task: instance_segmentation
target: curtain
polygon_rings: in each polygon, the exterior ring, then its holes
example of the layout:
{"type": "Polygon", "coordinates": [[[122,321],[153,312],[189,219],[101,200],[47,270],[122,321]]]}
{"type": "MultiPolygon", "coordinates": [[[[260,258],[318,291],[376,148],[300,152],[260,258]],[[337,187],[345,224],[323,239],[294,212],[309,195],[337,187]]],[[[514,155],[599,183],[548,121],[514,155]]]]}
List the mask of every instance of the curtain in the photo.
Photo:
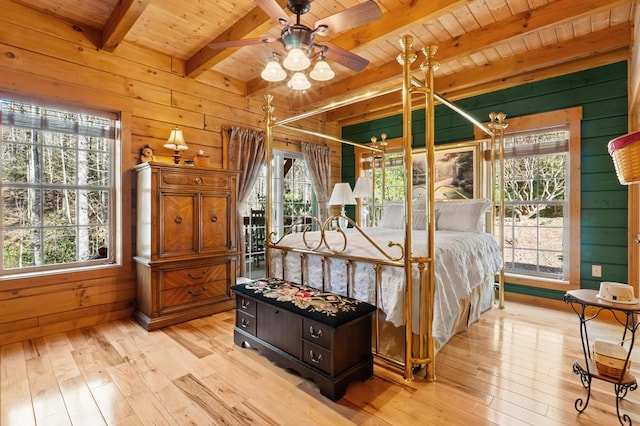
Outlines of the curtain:
{"type": "MultiPolygon", "coordinates": [[[[240,248],[241,256],[244,256],[245,250],[245,245],[243,233],[243,228],[244,224],[242,214],[242,209],[248,198],[260,172],[260,168],[266,163],[266,157],[265,136],[263,131],[258,131],[236,127],[230,128],[229,151],[229,168],[239,170],[237,201],[238,199],[237,222],[238,224],[236,237],[240,248]]],[[[246,272],[244,258],[239,262],[239,276],[244,276],[246,272]]]]}
{"type": "Polygon", "coordinates": [[[329,147],[313,143],[309,143],[301,142],[301,150],[311,176],[312,183],[318,199],[319,209],[318,217],[323,222],[328,218],[328,203],[331,192],[330,183],[331,185],[331,152],[329,147]]]}

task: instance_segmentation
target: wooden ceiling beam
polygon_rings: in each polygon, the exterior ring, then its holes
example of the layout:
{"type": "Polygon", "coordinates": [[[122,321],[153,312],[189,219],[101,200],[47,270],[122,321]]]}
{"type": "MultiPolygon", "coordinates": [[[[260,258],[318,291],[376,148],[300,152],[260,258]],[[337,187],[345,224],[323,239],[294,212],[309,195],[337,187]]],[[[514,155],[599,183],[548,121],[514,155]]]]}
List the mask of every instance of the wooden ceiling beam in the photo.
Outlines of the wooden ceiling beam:
{"type": "MultiPolygon", "coordinates": [[[[383,14],[382,18],[368,24],[362,25],[346,32],[330,40],[322,39],[318,41],[319,45],[326,41],[346,50],[356,50],[372,44],[381,39],[388,37],[388,33],[402,31],[412,26],[421,25],[463,7],[468,4],[468,0],[439,0],[433,1],[417,0],[400,6],[383,14]]],[[[262,94],[273,85],[263,80],[259,75],[247,83],[247,96],[254,96],[262,94]]]]}
{"type": "Polygon", "coordinates": [[[439,61],[444,62],[452,59],[470,55],[479,50],[484,49],[503,43],[507,40],[554,26],[574,21],[580,18],[594,13],[600,10],[608,10],[628,0],[582,0],[578,2],[574,0],[556,0],[530,11],[518,14],[496,23],[462,35],[440,44],[437,57],[439,61]]]}
{"type": "MultiPolygon", "coordinates": [[[[518,55],[486,64],[482,70],[475,69],[436,78],[434,82],[435,91],[450,100],[460,99],[560,75],[580,71],[590,67],[608,64],[628,58],[628,48],[631,38],[631,25],[627,22],[574,39],[543,47],[518,55]]],[[[347,121],[352,122],[357,117],[357,122],[375,116],[398,112],[401,101],[399,94],[393,93],[385,96],[346,106],[326,113],[328,121],[336,121],[343,124],[347,121]],[[377,107],[384,104],[383,108],[377,107]]],[[[399,79],[392,84],[400,85],[399,79]]]]}
{"type": "MultiPolygon", "coordinates": [[[[260,7],[256,6],[248,13],[236,22],[232,22],[231,26],[210,42],[212,43],[260,37],[272,29],[276,24],[260,7]]],[[[203,47],[186,61],[186,77],[196,78],[213,67],[218,63],[230,56],[238,48],[214,50],[207,45],[203,47]]],[[[277,0],[277,3],[286,11],[286,6],[287,0],[277,0]]]]}
{"type": "Polygon", "coordinates": [[[438,78],[435,84],[437,92],[445,95],[452,90],[458,91],[477,84],[483,84],[498,79],[507,78],[520,73],[525,73],[556,65],[563,62],[597,55],[601,53],[629,46],[631,39],[631,27],[628,21],[609,28],[587,34],[573,39],[561,41],[550,46],[544,46],[526,53],[488,63],[478,69],[467,70],[438,78]]]}
{"type": "Polygon", "coordinates": [[[120,0],[107,20],[101,33],[101,44],[100,48],[105,51],[113,53],[118,46],[123,40],[127,34],[140,17],[149,4],[151,0],[120,0]]]}
{"type": "MultiPolygon", "coordinates": [[[[527,33],[531,33],[551,26],[574,20],[578,17],[585,16],[594,10],[610,8],[625,0],[586,0],[579,2],[572,0],[557,0],[534,10],[516,15],[477,30],[469,32],[440,44],[436,58],[441,63],[463,57],[527,33]]],[[[316,93],[312,96],[298,98],[298,103],[292,106],[297,110],[312,109],[321,104],[326,104],[327,99],[350,97],[359,91],[363,93],[370,89],[371,85],[379,85],[399,77],[402,68],[394,61],[375,68],[371,68],[357,74],[352,77],[318,89],[316,93]]],[[[419,57],[413,65],[414,70],[418,68],[422,61],[419,57]]]]}

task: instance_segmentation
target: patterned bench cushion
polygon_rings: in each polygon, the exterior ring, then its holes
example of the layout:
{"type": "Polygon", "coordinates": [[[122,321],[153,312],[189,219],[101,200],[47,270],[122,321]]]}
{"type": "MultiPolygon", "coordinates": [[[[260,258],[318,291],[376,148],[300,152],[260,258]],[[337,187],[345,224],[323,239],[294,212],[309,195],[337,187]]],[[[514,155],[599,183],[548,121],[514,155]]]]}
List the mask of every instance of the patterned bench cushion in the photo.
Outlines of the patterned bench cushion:
{"type": "Polygon", "coordinates": [[[335,328],[343,324],[365,315],[372,313],[376,309],[373,305],[351,298],[327,292],[311,287],[284,280],[273,278],[266,278],[232,286],[231,290],[295,313],[335,328]]]}

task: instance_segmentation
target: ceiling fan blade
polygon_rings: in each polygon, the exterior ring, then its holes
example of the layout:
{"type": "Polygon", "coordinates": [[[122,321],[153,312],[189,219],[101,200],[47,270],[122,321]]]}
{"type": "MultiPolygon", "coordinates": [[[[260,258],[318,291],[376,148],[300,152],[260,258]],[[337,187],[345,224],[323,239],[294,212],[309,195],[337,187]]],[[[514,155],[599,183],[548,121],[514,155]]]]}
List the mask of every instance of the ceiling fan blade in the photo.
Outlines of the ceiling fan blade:
{"type": "Polygon", "coordinates": [[[214,42],[207,45],[212,49],[217,50],[250,45],[271,43],[272,42],[280,40],[280,38],[272,37],[263,37],[259,38],[254,38],[234,40],[219,42],[214,42]]]}
{"type": "Polygon", "coordinates": [[[281,19],[286,20],[284,21],[289,22],[289,16],[275,0],[254,0],[255,4],[261,8],[271,19],[278,23],[282,23],[281,19]]]}
{"type": "Polygon", "coordinates": [[[314,27],[323,26],[318,32],[318,34],[325,35],[339,33],[382,18],[382,12],[374,0],[370,0],[350,8],[343,11],[319,20],[315,22],[314,27]]]}
{"type": "Polygon", "coordinates": [[[351,52],[329,43],[324,43],[322,44],[329,48],[325,55],[327,58],[355,71],[358,72],[362,71],[369,63],[369,61],[362,57],[351,52]]]}

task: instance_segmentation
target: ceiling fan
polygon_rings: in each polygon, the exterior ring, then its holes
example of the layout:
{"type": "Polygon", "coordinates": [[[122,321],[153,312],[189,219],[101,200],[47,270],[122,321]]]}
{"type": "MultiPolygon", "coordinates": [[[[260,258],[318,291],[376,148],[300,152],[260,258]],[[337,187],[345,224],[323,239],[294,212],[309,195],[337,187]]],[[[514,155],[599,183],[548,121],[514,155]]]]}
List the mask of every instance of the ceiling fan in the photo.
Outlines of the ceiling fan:
{"type": "MultiPolygon", "coordinates": [[[[295,16],[295,23],[291,22],[287,14],[275,0],[253,0],[269,17],[283,26],[280,37],[263,37],[210,43],[209,47],[213,49],[223,49],[258,44],[265,44],[280,41],[288,54],[284,62],[285,67],[293,71],[299,71],[309,66],[309,60],[317,56],[320,62],[327,58],[357,72],[361,71],[368,65],[369,61],[362,57],[339,47],[326,42],[319,44],[315,42],[315,35],[323,36],[341,32],[373,21],[382,18],[382,13],[378,5],[372,0],[367,1],[345,10],[319,20],[314,23],[313,29],[300,22],[300,17],[311,9],[310,0],[287,0],[287,7],[295,16]],[[307,65],[293,65],[287,62],[294,52],[299,55],[298,49],[302,51],[305,58],[301,58],[307,65]]],[[[273,61],[277,61],[277,55],[274,51],[273,61]]],[[[329,70],[332,77],[334,72],[329,70]]],[[[275,79],[270,81],[280,81],[275,79]]]]}

